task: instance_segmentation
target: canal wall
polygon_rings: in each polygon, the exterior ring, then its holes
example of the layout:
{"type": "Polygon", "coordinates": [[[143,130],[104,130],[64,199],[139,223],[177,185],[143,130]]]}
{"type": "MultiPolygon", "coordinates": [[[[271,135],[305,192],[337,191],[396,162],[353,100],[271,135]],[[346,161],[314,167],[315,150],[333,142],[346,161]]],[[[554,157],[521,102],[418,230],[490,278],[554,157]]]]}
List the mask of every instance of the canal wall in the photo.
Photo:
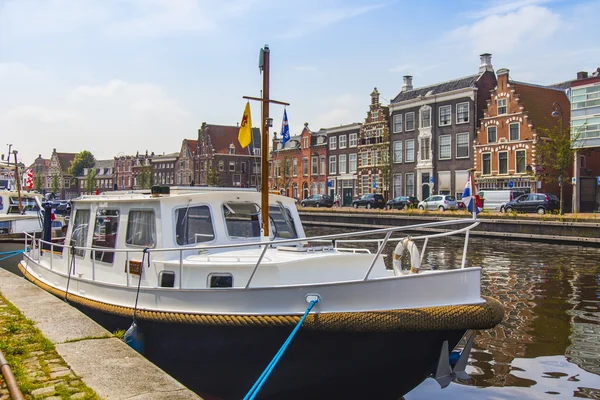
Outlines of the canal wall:
{"type": "Polygon", "coordinates": [[[180,400],[201,398],[191,391],[88,317],[64,301],[46,292],[24,279],[0,268],[0,293],[18,309],[25,317],[34,322],[43,335],[54,344],[57,352],[79,378],[102,399],[121,399],[132,398],[180,400]]]}
{"type": "MultiPolygon", "coordinates": [[[[600,223],[594,222],[562,221],[523,219],[509,217],[501,218],[487,217],[480,219],[480,224],[471,231],[471,235],[492,238],[502,238],[514,240],[524,240],[545,242],[559,244],[567,244],[585,246],[600,246],[600,223]]],[[[341,211],[310,211],[300,210],[299,212],[304,225],[339,227],[344,228],[359,228],[370,229],[390,227],[408,226],[430,222],[460,219],[459,215],[455,214],[448,217],[435,215],[426,215],[418,214],[412,215],[400,214],[392,212],[362,211],[347,212],[341,211]]],[[[466,226],[462,224],[454,227],[450,226],[442,228],[427,228],[412,230],[416,232],[441,232],[466,226]]]]}

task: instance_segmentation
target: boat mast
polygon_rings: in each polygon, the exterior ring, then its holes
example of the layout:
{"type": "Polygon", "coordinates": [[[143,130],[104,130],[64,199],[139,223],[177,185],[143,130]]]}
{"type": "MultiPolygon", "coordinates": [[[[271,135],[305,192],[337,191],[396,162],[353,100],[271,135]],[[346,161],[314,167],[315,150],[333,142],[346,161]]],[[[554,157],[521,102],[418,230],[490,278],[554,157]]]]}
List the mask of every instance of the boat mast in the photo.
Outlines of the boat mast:
{"type": "Polygon", "coordinates": [[[259,98],[247,96],[242,96],[245,99],[260,101],[262,103],[261,128],[261,223],[264,237],[269,237],[269,221],[268,208],[269,204],[268,199],[269,194],[268,181],[268,132],[269,128],[272,124],[272,120],[269,116],[269,109],[270,103],[289,106],[289,103],[269,99],[270,58],[270,51],[267,44],[260,50],[259,61],[259,68],[263,75],[263,83],[262,96],[259,98]]]}

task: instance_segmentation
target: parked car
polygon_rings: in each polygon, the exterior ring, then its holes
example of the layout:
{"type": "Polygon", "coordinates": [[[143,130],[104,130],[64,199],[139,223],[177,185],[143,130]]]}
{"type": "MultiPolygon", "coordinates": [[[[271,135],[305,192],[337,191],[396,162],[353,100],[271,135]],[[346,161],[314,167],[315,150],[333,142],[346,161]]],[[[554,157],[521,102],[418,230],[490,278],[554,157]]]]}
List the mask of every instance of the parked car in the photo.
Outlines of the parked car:
{"type": "Polygon", "coordinates": [[[366,194],[357,198],[352,201],[352,207],[356,208],[365,206],[367,209],[376,208],[381,208],[381,209],[385,208],[385,200],[382,195],[378,194],[366,194]]]}
{"type": "Polygon", "coordinates": [[[429,197],[418,204],[418,208],[422,210],[437,210],[442,211],[449,210],[457,210],[457,205],[456,200],[454,196],[446,195],[435,195],[429,197]]]}
{"type": "Polygon", "coordinates": [[[505,204],[505,212],[510,212],[514,211],[519,212],[536,212],[539,214],[555,211],[560,209],[560,202],[557,196],[552,194],[538,193],[533,193],[529,194],[525,194],[520,196],[514,200],[505,204]]]}
{"type": "Polygon", "coordinates": [[[387,202],[386,207],[388,210],[395,209],[402,209],[417,208],[419,201],[416,197],[403,196],[399,196],[392,199],[387,202]]]}
{"type": "Polygon", "coordinates": [[[526,193],[522,190],[484,190],[479,191],[479,195],[482,200],[484,209],[487,210],[499,211],[504,212],[506,204],[507,203],[526,193]]]}
{"type": "Polygon", "coordinates": [[[333,198],[328,195],[316,194],[304,199],[300,202],[302,207],[314,206],[315,207],[332,207],[334,202],[333,198]]]}

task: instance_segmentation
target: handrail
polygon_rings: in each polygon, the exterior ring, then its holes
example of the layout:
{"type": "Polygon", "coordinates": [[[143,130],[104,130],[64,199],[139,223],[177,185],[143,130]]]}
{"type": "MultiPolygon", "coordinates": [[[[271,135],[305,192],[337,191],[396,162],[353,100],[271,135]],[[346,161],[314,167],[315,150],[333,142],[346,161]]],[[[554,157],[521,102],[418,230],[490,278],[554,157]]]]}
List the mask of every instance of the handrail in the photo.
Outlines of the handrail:
{"type": "Polygon", "coordinates": [[[7,386],[10,396],[12,400],[24,400],[23,394],[21,392],[9,365],[1,350],[0,351],[0,370],[3,376],[7,386]]]}

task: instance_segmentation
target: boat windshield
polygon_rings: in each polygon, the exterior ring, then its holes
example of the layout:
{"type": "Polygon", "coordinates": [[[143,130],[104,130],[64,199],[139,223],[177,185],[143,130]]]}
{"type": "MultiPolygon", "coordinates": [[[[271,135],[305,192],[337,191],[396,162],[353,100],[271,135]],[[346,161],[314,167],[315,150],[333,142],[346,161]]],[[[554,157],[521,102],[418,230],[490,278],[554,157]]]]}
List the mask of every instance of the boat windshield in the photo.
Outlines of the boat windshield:
{"type": "Polygon", "coordinates": [[[273,205],[269,207],[269,214],[275,226],[275,237],[283,239],[294,239],[298,237],[296,228],[291,214],[290,210],[282,206],[273,206],[273,205]],[[285,214],[281,211],[283,210],[285,214]]]}
{"type": "Polygon", "coordinates": [[[195,243],[212,241],[215,237],[211,215],[209,207],[204,205],[180,208],[176,210],[176,241],[178,245],[197,244],[195,243]]]}
{"type": "Polygon", "coordinates": [[[260,212],[260,208],[257,204],[250,202],[225,202],[223,205],[223,212],[226,223],[227,232],[230,237],[235,238],[258,238],[261,234],[260,219],[259,221],[260,212]]]}
{"type": "MultiPolygon", "coordinates": [[[[23,206],[23,211],[39,211],[39,208],[35,200],[36,199],[23,197],[21,200],[22,208],[23,206]]],[[[20,213],[18,205],[18,197],[11,197],[9,206],[8,213],[20,213]]]]}

